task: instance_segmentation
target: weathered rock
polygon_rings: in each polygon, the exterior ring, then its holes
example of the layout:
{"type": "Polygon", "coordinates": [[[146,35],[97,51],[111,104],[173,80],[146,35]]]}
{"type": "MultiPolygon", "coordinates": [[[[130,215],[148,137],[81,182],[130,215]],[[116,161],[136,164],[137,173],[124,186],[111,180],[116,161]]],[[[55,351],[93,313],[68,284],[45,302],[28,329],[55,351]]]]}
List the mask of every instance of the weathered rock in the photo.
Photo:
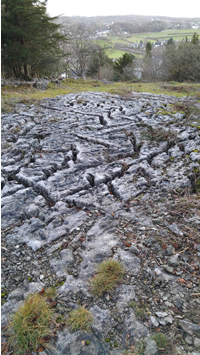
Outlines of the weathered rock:
{"type": "Polygon", "coordinates": [[[180,262],[180,258],[179,254],[177,254],[170,256],[170,258],[168,260],[168,264],[174,267],[178,266],[180,262]]]}
{"type": "Polygon", "coordinates": [[[151,316],[150,319],[152,326],[156,328],[160,325],[159,324],[156,319],[155,317],[151,316]]]}
{"type": "Polygon", "coordinates": [[[194,341],[194,346],[198,349],[196,350],[200,349],[200,338],[196,338],[195,336],[194,341]]]}
{"type": "Polygon", "coordinates": [[[195,335],[199,337],[200,337],[200,326],[196,324],[190,322],[186,320],[181,320],[180,319],[179,324],[184,331],[188,334],[191,335],[195,335]]]}
{"type": "MultiPolygon", "coordinates": [[[[188,207],[178,200],[178,195],[195,191],[195,179],[198,172],[200,139],[198,129],[191,127],[182,113],[170,115],[158,113],[157,108],[167,110],[168,106],[178,103],[176,98],[163,95],[135,94],[128,99],[101,93],[80,93],[67,95],[40,101],[37,105],[19,105],[15,113],[2,114],[2,296],[4,304],[2,308],[2,318],[4,325],[8,318],[19,306],[29,292],[36,292],[53,286],[57,290],[55,311],[64,317],[79,304],[86,305],[93,315],[92,331],[87,333],[71,333],[67,327],[57,332],[57,339],[52,339],[53,350],[45,350],[43,354],[93,354],[121,354],[149,336],[149,328],[160,328],[173,333],[175,338],[180,332],[176,323],[192,338],[191,351],[197,349],[199,335],[197,315],[198,301],[198,263],[199,243],[196,238],[199,227],[199,209],[197,200],[188,207]],[[120,261],[125,269],[124,279],[114,289],[98,298],[91,293],[91,278],[95,275],[98,264],[110,258],[120,261]],[[186,314],[191,314],[194,323],[182,319],[186,314]]],[[[145,354],[157,354],[155,343],[149,338],[146,343],[145,354]]],[[[175,353],[189,354],[181,332],[179,340],[181,344],[175,353]]],[[[184,98],[178,101],[184,103],[184,98]]]]}
{"type": "Polygon", "coordinates": [[[144,353],[144,355],[157,355],[158,353],[158,349],[156,344],[155,341],[149,338],[146,341],[144,353]]]}

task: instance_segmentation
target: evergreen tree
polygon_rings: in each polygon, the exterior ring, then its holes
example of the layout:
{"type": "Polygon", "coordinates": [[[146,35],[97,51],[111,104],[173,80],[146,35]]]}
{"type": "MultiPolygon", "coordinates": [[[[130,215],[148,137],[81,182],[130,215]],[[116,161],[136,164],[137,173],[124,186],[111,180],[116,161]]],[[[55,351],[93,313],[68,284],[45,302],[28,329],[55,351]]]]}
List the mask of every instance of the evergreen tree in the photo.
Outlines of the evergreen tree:
{"type": "Polygon", "coordinates": [[[199,43],[199,36],[196,32],[193,34],[193,38],[192,36],[191,42],[195,45],[199,43]]]}
{"type": "Polygon", "coordinates": [[[149,40],[146,44],[145,51],[146,49],[146,52],[145,54],[148,58],[149,57],[152,55],[152,44],[149,40]]]}
{"type": "Polygon", "coordinates": [[[135,57],[133,54],[129,53],[124,53],[119,59],[115,61],[113,65],[114,71],[114,80],[117,81],[119,80],[124,81],[130,80],[134,79],[134,68],[135,64],[134,61],[135,57]]]}
{"type": "Polygon", "coordinates": [[[12,71],[16,77],[26,77],[35,75],[39,76],[41,68],[43,67],[45,62],[48,63],[58,60],[61,55],[60,42],[67,39],[59,32],[60,26],[52,21],[56,18],[50,18],[46,13],[46,4],[47,0],[2,0],[2,66],[6,73],[11,74],[12,71]]]}
{"type": "Polygon", "coordinates": [[[198,41],[195,45],[193,42],[183,41],[178,44],[180,45],[172,46],[166,46],[163,52],[162,61],[162,65],[161,67],[163,75],[163,80],[171,80],[175,81],[182,82],[186,80],[195,81],[200,81],[200,44],[198,41]]]}
{"type": "Polygon", "coordinates": [[[174,45],[174,39],[172,37],[167,41],[167,45],[174,45]]]}
{"type": "Polygon", "coordinates": [[[114,64],[114,69],[120,73],[121,74],[122,74],[125,67],[132,64],[134,59],[135,59],[135,56],[129,53],[124,53],[122,57],[121,57],[117,60],[116,61],[114,64]]]}

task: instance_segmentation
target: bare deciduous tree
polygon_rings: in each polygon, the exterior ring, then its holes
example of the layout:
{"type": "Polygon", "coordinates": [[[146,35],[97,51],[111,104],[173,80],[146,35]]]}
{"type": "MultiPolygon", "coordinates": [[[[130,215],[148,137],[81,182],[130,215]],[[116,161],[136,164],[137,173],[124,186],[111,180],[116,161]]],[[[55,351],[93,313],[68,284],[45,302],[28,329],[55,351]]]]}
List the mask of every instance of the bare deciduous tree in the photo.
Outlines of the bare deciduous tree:
{"type": "Polygon", "coordinates": [[[85,74],[89,60],[90,55],[92,50],[91,41],[91,34],[89,29],[86,25],[82,24],[77,24],[79,25],[70,26],[68,35],[69,37],[69,43],[67,46],[67,50],[69,54],[67,58],[67,62],[68,68],[72,70],[77,76],[82,78],[86,75],[85,74]]]}

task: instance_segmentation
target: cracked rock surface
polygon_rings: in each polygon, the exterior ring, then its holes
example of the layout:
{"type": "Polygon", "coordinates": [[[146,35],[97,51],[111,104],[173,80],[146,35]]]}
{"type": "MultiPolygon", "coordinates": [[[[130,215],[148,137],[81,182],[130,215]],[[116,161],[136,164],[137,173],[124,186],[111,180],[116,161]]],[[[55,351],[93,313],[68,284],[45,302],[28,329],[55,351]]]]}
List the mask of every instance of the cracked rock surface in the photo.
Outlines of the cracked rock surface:
{"type": "MultiPolygon", "coordinates": [[[[90,333],[71,333],[67,326],[57,330],[56,335],[51,341],[54,349],[44,349],[43,354],[82,354],[116,354],[137,353],[142,345],[144,354],[198,354],[200,341],[200,291],[199,287],[200,227],[200,206],[198,193],[200,156],[200,133],[196,115],[190,123],[184,112],[175,110],[178,104],[184,106],[186,98],[179,99],[163,95],[133,93],[132,97],[124,98],[103,93],[82,93],[41,100],[38,104],[28,106],[20,104],[16,111],[2,115],[2,289],[3,295],[2,318],[3,327],[29,293],[56,286],[56,312],[65,321],[70,311],[80,305],[85,305],[94,318],[90,333]],[[96,299],[90,291],[90,280],[99,264],[110,258],[121,261],[126,271],[123,282],[111,292],[96,299]],[[169,344],[163,351],[151,337],[159,331],[165,334],[169,344]]],[[[190,105],[198,107],[198,103],[192,101],[190,105]]]]}

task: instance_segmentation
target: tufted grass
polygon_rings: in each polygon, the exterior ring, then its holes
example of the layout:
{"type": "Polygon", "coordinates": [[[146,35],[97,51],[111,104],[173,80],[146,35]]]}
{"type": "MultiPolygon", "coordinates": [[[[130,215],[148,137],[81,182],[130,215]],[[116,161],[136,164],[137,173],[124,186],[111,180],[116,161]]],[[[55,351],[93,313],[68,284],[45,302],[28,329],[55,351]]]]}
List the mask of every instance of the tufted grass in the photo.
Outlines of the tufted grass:
{"type": "Polygon", "coordinates": [[[123,265],[118,261],[111,259],[105,261],[101,263],[97,269],[96,274],[91,280],[91,289],[92,293],[96,296],[102,296],[105,292],[109,292],[112,291],[123,278],[125,271],[123,265]]]}
{"type": "Polygon", "coordinates": [[[167,349],[168,345],[168,340],[166,335],[160,332],[159,332],[155,334],[151,337],[154,341],[155,341],[158,348],[158,349],[163,351],[167,349]]]}
{"type": "Polygon", "coordinates": [[[79,331],[77,330],[84,331],[88,331],[90,330],[93,319],[92,315],[84,306],[80,306],[79,308],[74,310],[70,313],[67,321],[67,325],[68,325],[71,331],[79,331]]]}
{"type": "Polygon", "coordinates": [[[46,301],[46,298],[37,293],[33,293],[35,294],[30,294],[24,302],[12,317],[9,323],[8,328],[8,332],[9,336],[8,341],[9,345],[13,348],[15,355],[22,355],[27,352],[36,351],[40,346],[44,347],[47,346],[47,343],[52,332],[50,326],[54,312],[46,301]]]}

